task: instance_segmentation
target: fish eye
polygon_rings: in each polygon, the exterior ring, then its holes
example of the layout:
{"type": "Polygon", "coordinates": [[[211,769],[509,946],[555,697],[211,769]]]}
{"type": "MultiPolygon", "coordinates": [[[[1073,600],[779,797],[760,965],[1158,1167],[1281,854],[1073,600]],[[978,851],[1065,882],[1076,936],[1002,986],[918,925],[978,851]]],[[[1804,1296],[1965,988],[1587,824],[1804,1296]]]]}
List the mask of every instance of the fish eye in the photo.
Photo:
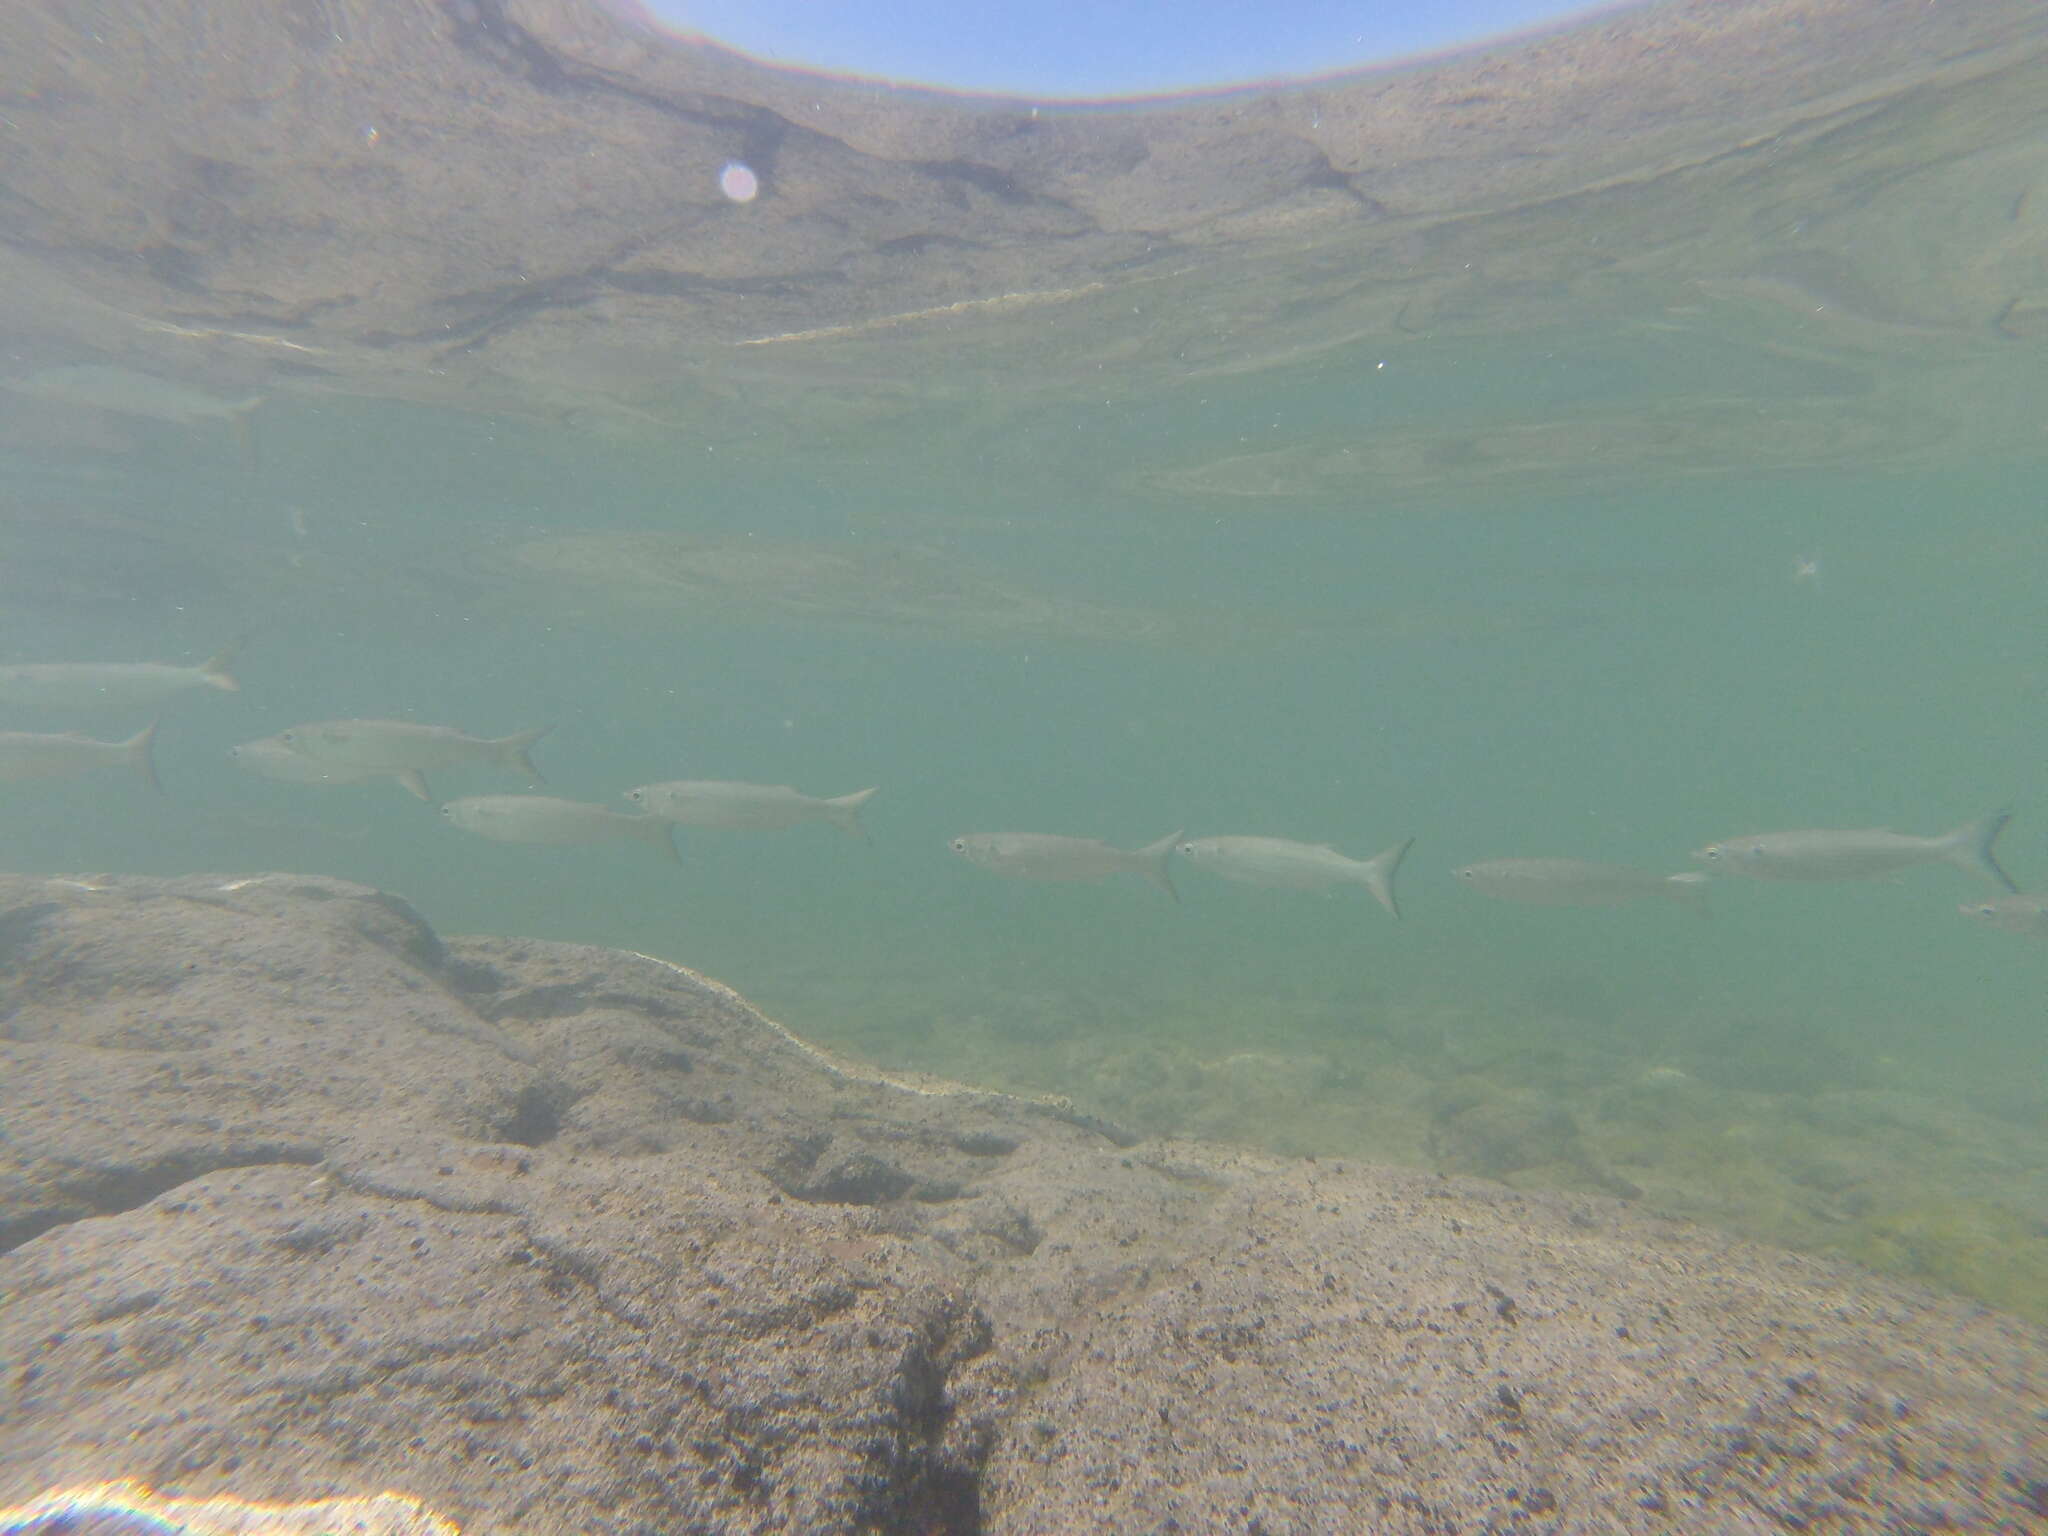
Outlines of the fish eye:
{"type": "Polygon", "coordinates": [[[297,736],[297,732],[293,730],[287,730],[279,733],[278,740],[283,743],[290,744],[296,740],[297,736]]]}
{"type": "Polygon", "coordinates": [[[1473,878],[1473,870],[1470,867],[1458,869],[1453,872],[1457,878],[1468,881],[1473,878]]]}
{"type": "Polygon", "coordinates": [[[1721,858],[1723,851],[1720,845],[1709,845],[1701,850],[1701,858],[1710,861],[1716,861],[1721,858]]]}
{"type": "Polygon", "coordinates": [[[634,788],[626,792],[625,797],[630,801],[637,803],[644,799],[644,791],[639,788],[634,788]]]}
{"type": "Polygon", "coordinates": [[[439,814],[446,818],[452,819],[452,812],[449,806],[444,804],[439,808],[439,814]]]}
{"type": "Polygon", "coordinates": [[[951,845],[952,850],[956,852],[964,852],[966,848],[966,840],[963,836],[952,840],[951,845]]]}

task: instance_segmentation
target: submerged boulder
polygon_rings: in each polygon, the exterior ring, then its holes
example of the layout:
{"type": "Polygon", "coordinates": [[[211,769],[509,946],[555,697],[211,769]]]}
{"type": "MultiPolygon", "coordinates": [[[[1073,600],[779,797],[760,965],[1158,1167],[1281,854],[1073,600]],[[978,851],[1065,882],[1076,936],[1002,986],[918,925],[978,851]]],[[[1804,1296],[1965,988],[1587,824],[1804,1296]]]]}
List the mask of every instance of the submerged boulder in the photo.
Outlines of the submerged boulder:
{"type": "Polygon", "coordinates": [[[0,1506],[21,1530],[46,1492],[135,1479],[171,1497],[303,1504],[397,1492],[466,1530],[917,1532],[1554,1529],[2022,1528],[2048,1511],[2040,1329],[1963,1302],[1651,1217],[1602,1196],[1533,1196],[1484,1180],[1278,1159],[1196,1142],[1141,1142],[1051,1104],[875,1074],[804,1044],[717,983],[651,958],[562,943],[440,938],[402,901],[328,878],[0,879],[0,1506]]]}

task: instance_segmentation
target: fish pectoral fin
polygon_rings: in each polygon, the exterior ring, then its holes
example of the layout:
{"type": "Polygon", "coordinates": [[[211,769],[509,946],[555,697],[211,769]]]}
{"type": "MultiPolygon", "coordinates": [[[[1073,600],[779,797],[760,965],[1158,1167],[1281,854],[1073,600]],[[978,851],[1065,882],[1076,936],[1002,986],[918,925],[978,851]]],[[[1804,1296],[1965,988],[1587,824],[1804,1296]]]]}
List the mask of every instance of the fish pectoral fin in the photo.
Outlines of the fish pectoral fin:
{"type": "Polygon", "coordinates": [[[433,798],[423,774],[417,769],[403,769],[393,777],[410,793],[423,802],[431,803],[433,798]]]}

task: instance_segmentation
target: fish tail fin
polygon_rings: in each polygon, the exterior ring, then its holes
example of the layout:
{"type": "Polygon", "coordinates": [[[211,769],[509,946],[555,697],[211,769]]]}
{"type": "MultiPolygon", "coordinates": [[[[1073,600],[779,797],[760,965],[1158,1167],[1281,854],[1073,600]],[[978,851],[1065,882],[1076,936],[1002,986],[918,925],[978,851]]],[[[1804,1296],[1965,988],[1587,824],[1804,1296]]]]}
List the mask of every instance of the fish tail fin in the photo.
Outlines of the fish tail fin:
{"type": "Polygon", "coordinates": [[[200,671],[206,685],[228,692],[239,692],[241,685],[232,672],[232,666],[247,637],[236,637],[202,664],[200,671]]]}
{"type": "Polygon", "coordinates": [[[1161,888],[1178,903],[1180,899],[1172,879],[1169,866],[1171,855],[1183,836],[1183,831],[1178,829],[1168,835],[1135,851],[1133,857],[1139,861],[1138,871],[1161,888]]]}
{"type": "Polygon", "coordinates": [[[682,862],[673,837],[674,824],[663,818],[651,816],[631,817],[642,824],[638,829],[638,834],[656,848],[669,863],[680,865],[682,862]]]}
{"type": "Polygon", "coordinates": [[[1395,886],[1396,875],[1414,840],[1412,836],[1366,860],[1360,879],[1385,909],[1398,920],[1401,916],[1395,886]]]}
{"type": "Polygon", "coordinates": [[[1665,876],[1663,891],[1668,898],[1703,916],[1710,912],[1707,900],[1712,878],[1703,872],[1687,871],[1665,876]]]}
{"type": "Polygon", "coordinates": [[[859,817],[860,809],[879,791],[877,786],[841,796],[829,798],[825,803],[827,814],[832,823],[847,833],[861,837],[864,842],[869,840],[865,827],[859,817]]]}
{"type": "Polygon", "coordinates": [[[151,788],[161,795],[163,790],[155,768],[153,750],[159,722],[153,720],[149,725],[122,744],[129,758],[151,788]]]}
{"type": "Polygon", "coordinates": [[[529,753],[532,746],[552,732],[553,726],[543,726],[511,735],[495,741],[493,745],[503,766],[526,777],[533,784],[543,784],[547,782],[531,760],[529,753]]]}
{"type": "Polygon", "coordinates": [[[1939,839],[1946,857],[1958,866],[1992,881],[2010,893],[2017,893],[2018,887],[1998,863],[1993,852],[1994,843],[2012,816],[2010,810],[2001,810],[1950,832],[1939,839]]]}

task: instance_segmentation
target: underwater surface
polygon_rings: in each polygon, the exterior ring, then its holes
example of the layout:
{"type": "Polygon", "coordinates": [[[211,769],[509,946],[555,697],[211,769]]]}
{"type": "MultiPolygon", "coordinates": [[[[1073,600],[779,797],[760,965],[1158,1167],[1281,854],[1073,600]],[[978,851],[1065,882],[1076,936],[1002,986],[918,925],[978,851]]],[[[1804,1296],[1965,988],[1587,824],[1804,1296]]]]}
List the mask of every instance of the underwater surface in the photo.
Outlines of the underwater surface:
{"type": "MultiPolygon", "coordinates": [[[[233,642],[235,691],[198,684],[160,704],[7,703],[4,729],[126,741],[158,715],[159,795],[127,764],[4,785],[7,867],[21,872],[305,870],[400,892],[443,930],[585,941],[670,958],[728,982],[802,1036],[883,1065],[1061,1099],[1134,1128],[1606,1193],[2048,1317],[2048,943],[1963,910],[2004,891],[1966,858],[1903,863],[1864,880],[1761,880],[1713,872],[1695,851],[1760,832],[1883,828],[1933,837],[2010,809],[1995,858],[2023,892],[2048,883],[2048,531],[2039,307],[1916,317],[1887,295],[1948,281],[1954,244],[1872,246],[1824,223],[1736,282],[1643,235],[1650,217],[1625,189],[1573,213],[1579,242],[1640,243],[1645,271],[1493,331],[1490,308],[1443,300],[1306,341],[1304,321],[1223,316],[1199,365],[1096,385],[1081,366],[1005,398],[987,332],[951,360],[944,332],[818,369],[830,389],[891,403],[873,422],[764,384],[750,409],[750,357],[693,366],[719,397],[691,412],[462,409],[276,381],[246,416],[224,386],[181,408],[111,375],[66,392],[47,370],[96,360],[17,339],[0,471],[0,663],[203,662],[233,642]],[[738,780],[836,797],[875,787],[856,836],[823,820],[778,829],[678,826],[679,865],[635,840],[545,847],[470,836],[387,775],[292,783],[245,770],[228,748],[314,722],[364,717],[543,737],[531,750],[544,785],[488,762],[426,772],[435,799],[538,792],[632,813],[626,790],[662,780],[738,780]],[[1355,883],[1305,889],[1229,880],[1175,850],[1166,891],[1135,867],[1097,879],[1013,880],[958,855],[954,838],[1015,831],[1100,839],[1120,849],[1238,834],[1328,845],[1357,860],[1414,839],[1397,875],[1398,919],[1355,883]],[[1453,871],[1496,858],[1564,858],[1711,877],[1705,886],[1608,906],[1496,900],[1453,871]]],[[[1200,329],[1201,279],[1088,302],[1090,357],[1200,329]]],[[[2039,105],[2008,145],[2014,241],[2047,218],[2039,105]]],[[[1404,254],[1416,276],[1531,237],[1527,220],[1418,239],[1404,254]]],[[[1948,218],[1899,167],[1844,200],[1899,230],[1948,218]]],[[[1938,175],[1958,128],[1933,109],[1887,127],[1897,165],[1938,175]]],[[[1307,236],[1273,281],[1301,285],[1307,236]]],[[[1751,206],[1734,186],[1698,222],[1751,206]]]]}

